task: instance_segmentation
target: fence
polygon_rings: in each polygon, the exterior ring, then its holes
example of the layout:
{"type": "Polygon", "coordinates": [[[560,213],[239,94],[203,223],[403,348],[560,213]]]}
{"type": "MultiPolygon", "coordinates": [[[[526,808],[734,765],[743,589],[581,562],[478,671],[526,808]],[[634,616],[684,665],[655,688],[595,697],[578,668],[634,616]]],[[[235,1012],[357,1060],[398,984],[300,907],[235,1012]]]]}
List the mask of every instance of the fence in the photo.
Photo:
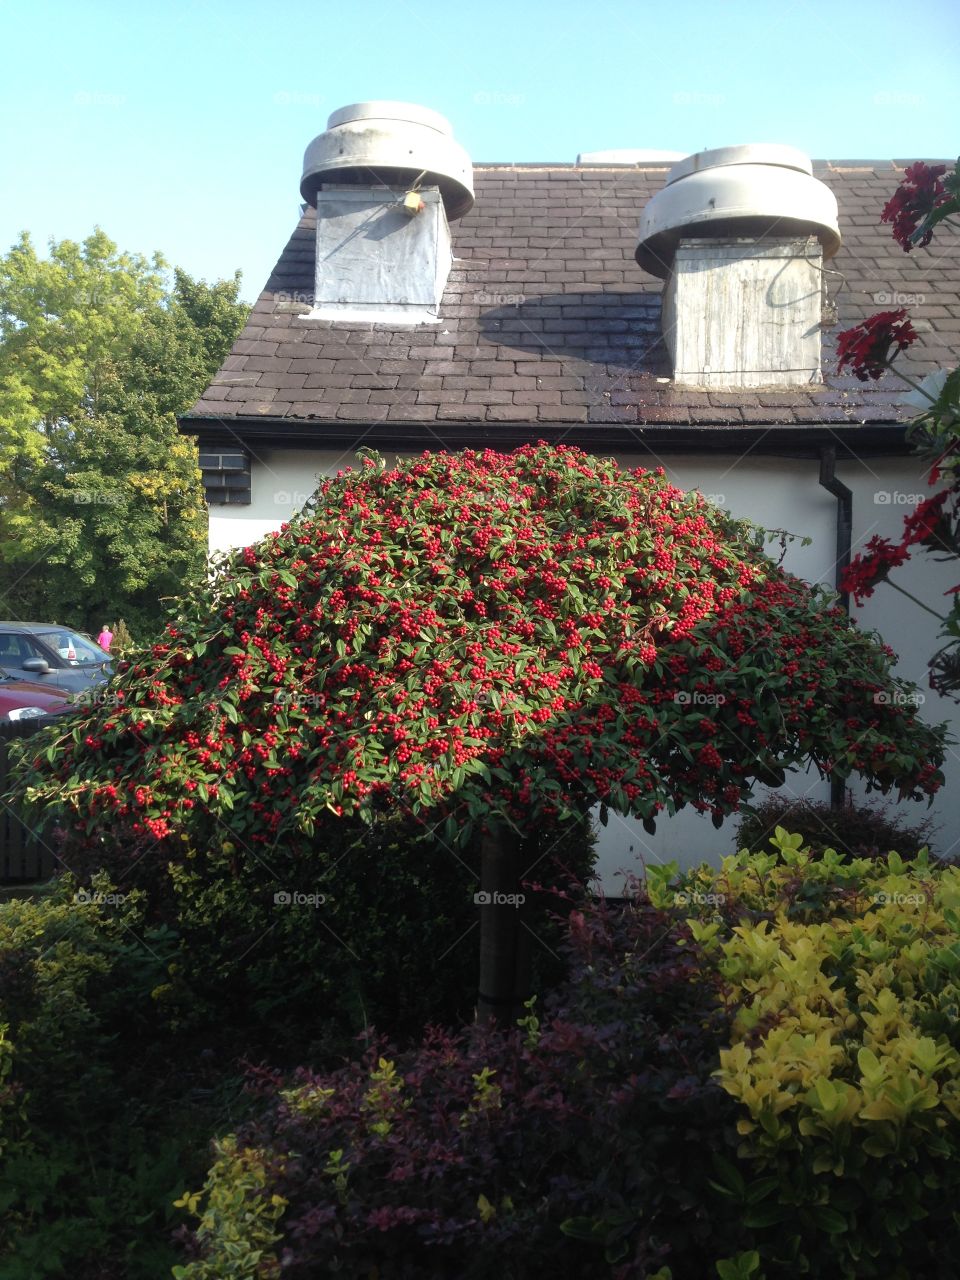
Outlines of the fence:
{"type": "MultiPolygon", "coordinates": [[[[0,803],[0,885],[28,883],[49,879],[53,873],[56,861],[52,849],[46,844],[33,838],[31,831],[19,818],[9,803],[0,803]]],[[[14,739],[30,735],[43,725],[50,723],[50,717],[43,716],[16,722],[0,721],[0,796],[7,792],[12,780],[9,744],[14,739]]]]}

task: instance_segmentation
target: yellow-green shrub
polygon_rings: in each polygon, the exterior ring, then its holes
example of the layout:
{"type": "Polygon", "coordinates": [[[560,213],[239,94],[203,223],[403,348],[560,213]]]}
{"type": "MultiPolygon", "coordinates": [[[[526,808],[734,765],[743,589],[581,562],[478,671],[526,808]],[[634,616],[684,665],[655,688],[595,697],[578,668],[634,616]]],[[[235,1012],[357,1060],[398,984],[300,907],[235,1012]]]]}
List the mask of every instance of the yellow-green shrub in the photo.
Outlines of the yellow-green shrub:
{"type": "MultiPolygon", "coordinates": [[[[206,1187],[208,1198],[195,1234],[198,1248],[206,1248],[206,1256],[189,1267],[175,1266],[172,1273],[176,1280],[182,1280],[189,1275],[194,1280],[250,1280],[254,1275],[261,1280],[273,1280],[280,1275],[279,1265],[269,1249],[282,1237],[274,1226],[286,1207],[286,1200],[267,1189],[268,1175],[266,1164],[260,1153],[239,1147],[235,1138],[229,1136],[214,1143],[215,1162],[206,1187]]],[[[185,1193],[175,1204],[196,1215],[200,1193],[185,1193]]]]}
{"type": "MultiPolygon", "coordinates": [[[[736,1154],[755,1177],[753,1199],[744,1209],[745,1225],[772,1231],[762,1257],[774,1267],[807,1265],[842,1277],[939,1275],[919,1255],[912,1227],[922,1222],[925,1236],[956,1237],[960,1144],[960,869],[932,865],[925,850],[908,864],[894,852],[885,859],[847,861],[830,849],[817,862],[799,848],[800,840],[778,828],[775,854],[729,857],[717,872],[702,868],[670,888],[665,875],[653,877],[653,895],[696,913],[690,932],[712,955],[723,980],[730,1015],[730,1045],[720,1050],[719,1083],[743,1106],[736,1154]]],[[[725,1189],[737,1194],[730,1177],[725,1189]]]]}

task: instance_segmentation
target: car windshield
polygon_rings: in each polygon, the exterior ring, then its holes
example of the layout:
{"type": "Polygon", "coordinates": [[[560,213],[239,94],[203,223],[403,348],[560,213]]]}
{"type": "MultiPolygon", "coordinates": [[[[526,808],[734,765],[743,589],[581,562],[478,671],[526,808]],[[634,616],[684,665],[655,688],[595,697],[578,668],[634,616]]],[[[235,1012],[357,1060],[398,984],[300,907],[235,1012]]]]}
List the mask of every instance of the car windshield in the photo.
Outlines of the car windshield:
{"type": "Polygon", "coordinates": [[[59,655],[60,659],[70,665],[80,665],[86,663],[102,663],[110,661],[109,655],[97,646],[94,642],[79,634],[65,629],[59,629],[39,634],[39,638],[59,655]]]}

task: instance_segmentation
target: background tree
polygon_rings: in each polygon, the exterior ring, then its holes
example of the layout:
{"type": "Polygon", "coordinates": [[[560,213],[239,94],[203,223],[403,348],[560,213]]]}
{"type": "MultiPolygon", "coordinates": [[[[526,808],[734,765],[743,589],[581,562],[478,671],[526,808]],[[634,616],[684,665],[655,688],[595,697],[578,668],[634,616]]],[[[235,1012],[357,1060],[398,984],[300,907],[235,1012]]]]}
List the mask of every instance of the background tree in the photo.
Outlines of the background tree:
{"type": "Polygon", "coordinates": [[[376,457],[324,484],[299,517],[256,545],[224,554],[216,577],[185,598],[162,640],[120,670],[109,707],[99,706],[84,723],[25,740],[19,788],[39,817],[68,831],[69,865],[160,868],[225,845],[254,861],[276,845],[309,858],[316,820],[329,811],[373,821],[386,810],[442,825],[450,846],[481,840],[481,1005],[483,1013],[509,1017],[522,963],[517,895],[536,869],[535,840],[598,803],[646,821],[689,804],[721,823],[758,781],[782,784],[786,766],[811,762],[827,774],[861,773],[874,788],[922,798],[942,783],[943,733],[918,720],[910,685],[892,675],[893,652],[859,631],[827,595],[784,572],[764,553],[762,533],[667,483],[662,472],[627,471],[569,448],[540,445],[509,453],[428,454],[388,469],[376,457]]]}
{"type": "Polygon", "coordinates": [[[40,259],[25,233],[0,264],[0,616],[63,621],[89,630],[121,614],[139,635],[159,631],[165,612],[160,598],[177,596],[204,568],[206,545],[206,519],[194,444],[177,433],[175,416],[190,406],[229,350],[245,319],[246,307],[238,302],[239,276],[209,286],[176,269],[170,277],[163,259],[124,253],[99,229],[81,243],[51,242],[48,259],[40,259]]]}

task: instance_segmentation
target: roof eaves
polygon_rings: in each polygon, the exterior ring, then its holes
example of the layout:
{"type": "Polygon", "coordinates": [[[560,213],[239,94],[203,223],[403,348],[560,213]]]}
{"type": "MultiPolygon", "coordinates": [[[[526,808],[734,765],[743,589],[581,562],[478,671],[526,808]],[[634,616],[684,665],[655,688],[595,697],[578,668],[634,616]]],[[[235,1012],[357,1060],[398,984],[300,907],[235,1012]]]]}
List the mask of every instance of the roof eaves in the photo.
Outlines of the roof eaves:
{"type": "Polygon", "coordinates": [[[225,438],[244,445],[295,448],[355,448],[361,444],[390,450],[486,447],[512,449],[538,439],[575,445],[591,450],[606,449],[630,453],[656,449],[679,453],[729,453],[735,450],[761,455],[814,457],[825,444],[837,445],[840,457],[911,453],[902,421],[767,424],[691,423],[615,423],[435,421],[430,423],[369,421],[271,420],[260,417],[228,419],[185,415],[178,420],[182,432],[212,441],[225,438]]]}

